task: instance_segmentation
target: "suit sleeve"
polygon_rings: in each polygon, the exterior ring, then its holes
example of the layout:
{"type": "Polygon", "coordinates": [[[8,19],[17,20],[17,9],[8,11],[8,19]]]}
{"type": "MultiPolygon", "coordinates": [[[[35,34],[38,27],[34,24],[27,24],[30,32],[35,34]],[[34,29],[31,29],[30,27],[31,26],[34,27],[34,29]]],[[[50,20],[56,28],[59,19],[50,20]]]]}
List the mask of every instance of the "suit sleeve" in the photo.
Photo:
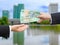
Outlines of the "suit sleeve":
{"type": "Polygon", "coordinates": [[[9,26],[4,25],[0,25],[0,37],[8,38],[10,34],[9,26]]]}
{"type": "Polygon", "coordinates": [[[60,13],[58,12],[59,13],[55,13],[51,14],[52,20],[52,24],[60,24],[60,13]]]}

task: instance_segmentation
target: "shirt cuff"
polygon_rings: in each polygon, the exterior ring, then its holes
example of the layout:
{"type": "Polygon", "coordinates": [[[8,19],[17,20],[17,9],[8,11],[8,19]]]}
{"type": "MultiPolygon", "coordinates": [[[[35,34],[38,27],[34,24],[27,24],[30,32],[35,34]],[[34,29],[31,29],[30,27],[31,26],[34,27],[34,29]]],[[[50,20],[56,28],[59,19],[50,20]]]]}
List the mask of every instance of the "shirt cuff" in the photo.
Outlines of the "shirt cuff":
{"type": "Polygon", "coordinates": [[[51,17],[50,24],[52,24],[52,19],[51,17]]]}
{"type": "Polygon", "coordinates": [[[13,32],[11,30],[11,25],[9,25],[10,31],[10,39],[11,37],[13,32]]]}
{"type": "Polygon", "coordinates": [[[52,23],[52,18],[51,16],[50,23],[51,25],[52,23]]]}

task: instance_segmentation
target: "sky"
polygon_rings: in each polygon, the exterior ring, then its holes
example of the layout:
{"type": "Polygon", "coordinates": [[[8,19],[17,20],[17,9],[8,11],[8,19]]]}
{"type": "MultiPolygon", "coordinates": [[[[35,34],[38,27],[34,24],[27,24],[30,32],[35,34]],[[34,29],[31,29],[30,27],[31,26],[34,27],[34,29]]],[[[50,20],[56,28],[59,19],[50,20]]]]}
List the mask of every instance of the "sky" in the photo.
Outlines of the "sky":
{"type": "Polygon", "coordinates": [[[36,10],[34,9],[39,10],[40,10],[40,6],[44,5],[47,6],[51,3],[60,3],[60,0],[0,0],[0,18],[2,15],[2,10],[9,10],[10,12],[10,17],[12,18],[13,6],[14,5],[16,5],[20,3],[24,3],[25,7],[25,9],[36,10]]]}

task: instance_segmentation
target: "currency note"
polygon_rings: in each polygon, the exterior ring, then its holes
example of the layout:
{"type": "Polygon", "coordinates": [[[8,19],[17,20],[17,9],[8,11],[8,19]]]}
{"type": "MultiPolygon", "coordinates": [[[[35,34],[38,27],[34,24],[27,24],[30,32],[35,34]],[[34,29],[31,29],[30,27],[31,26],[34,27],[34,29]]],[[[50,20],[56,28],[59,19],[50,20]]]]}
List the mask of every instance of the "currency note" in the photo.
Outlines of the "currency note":
{"type": "Polygon", "coordinates": [[[26,23],[35,22],[39,20],[37,17],[39,14],[40,16],[40,12],[36,11],[28,10],[21,10],[20,15],[20,22],[22,23],[26,23]]]}

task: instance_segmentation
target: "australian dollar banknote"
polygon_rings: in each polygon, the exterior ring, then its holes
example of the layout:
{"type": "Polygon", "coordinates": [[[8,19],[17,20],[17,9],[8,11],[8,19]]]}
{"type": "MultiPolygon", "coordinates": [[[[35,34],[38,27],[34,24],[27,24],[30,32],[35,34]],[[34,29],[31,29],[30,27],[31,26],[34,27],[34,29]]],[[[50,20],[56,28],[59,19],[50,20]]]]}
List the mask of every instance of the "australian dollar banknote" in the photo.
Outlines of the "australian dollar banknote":
{"type": "Polygon", "coordinates": [[[28,23],[35,22],[39,20],[40,19],[36,17],[41,14],[39,13],[41,12],[36,11],[32,10],[34,11],[30,10],[21,10],[20,15],[20,22],[23,23],[28,23]]]}

